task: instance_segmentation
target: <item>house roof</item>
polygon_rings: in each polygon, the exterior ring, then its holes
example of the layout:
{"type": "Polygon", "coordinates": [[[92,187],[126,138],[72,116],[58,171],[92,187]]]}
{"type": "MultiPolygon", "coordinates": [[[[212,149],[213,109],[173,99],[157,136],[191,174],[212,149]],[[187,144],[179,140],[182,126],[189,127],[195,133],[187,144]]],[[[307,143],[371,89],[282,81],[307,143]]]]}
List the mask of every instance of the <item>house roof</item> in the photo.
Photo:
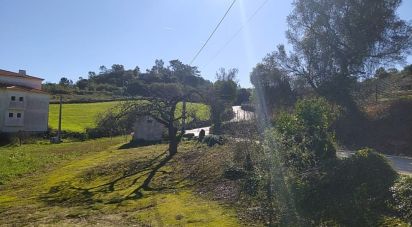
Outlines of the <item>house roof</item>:
{"type": "Polygon", "coordinates": [[[0,83],[0,88],[3,88],[12,90],[16,90],[30,92],[37,93],[48,94],[48,93],[42,90],[18,85],[14,85],[5,83],[0,83]]]}
{"type": "Polygon", "coordinates": [[[21,74],[9,71],[3,70],[0,69],[0,76],[15,77],[31,79],[35,80],[39,80],[43,81],[44,79],[38,77],[26,75],[21,75],[21,74]]]}

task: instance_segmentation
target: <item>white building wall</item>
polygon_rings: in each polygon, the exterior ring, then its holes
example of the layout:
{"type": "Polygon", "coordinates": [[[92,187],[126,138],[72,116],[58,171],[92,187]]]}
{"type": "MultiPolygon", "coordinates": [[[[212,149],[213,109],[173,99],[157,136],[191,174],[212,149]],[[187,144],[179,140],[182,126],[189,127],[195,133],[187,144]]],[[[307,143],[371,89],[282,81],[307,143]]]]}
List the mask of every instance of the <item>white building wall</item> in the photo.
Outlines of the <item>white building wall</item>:
{"type": "Polygon", "coordinates": [[[48,131],[48,125],[49,103],[49,94],[34,93],[27,96],[27,101],[24,122],[24,131],[48,131]]]}
{"type": "Polygon", "coordinates": [[[143,117],[138,117],[134,125],[134,131],[133,140],[155,141],[161,141],[163,132],[165,129],[164,125],[160,123],[153,118],[149,116],[141,116],[143,117]]]}
{"type": "Polygon", "coordinates": [[[1,132],[4,125],[5,114],[8,106],[8,100],[6,100],[7,92],[6,94],[6,89],[4,89],[0,88],[0,130],[1,132]]]}
{"type": "Polygon", "coordinates": [[[8,89],[0,89],[0,131],[5,132],[16,132],[20,131],[39,132],[47,131],[48,127],[49,96],[48,94],[14,90],[8,89]],[[14,102],[12,99],[14,96],[14,102]]]}

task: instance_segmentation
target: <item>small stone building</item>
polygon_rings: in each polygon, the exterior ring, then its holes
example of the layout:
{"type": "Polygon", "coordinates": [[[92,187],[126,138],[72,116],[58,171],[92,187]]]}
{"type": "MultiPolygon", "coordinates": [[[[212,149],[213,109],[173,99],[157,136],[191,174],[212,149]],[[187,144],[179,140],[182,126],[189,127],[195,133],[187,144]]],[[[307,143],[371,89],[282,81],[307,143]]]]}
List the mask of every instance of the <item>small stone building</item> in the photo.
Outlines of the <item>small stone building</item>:
{"type": "Polygon", "coordinates": [[[160,141],[162,138],[163,133],[166,129],[164,125],[160,123],[152,117],[150,116],[139,116],[134,124],[134,129],[133,140],[154,141],[160,141]]]}

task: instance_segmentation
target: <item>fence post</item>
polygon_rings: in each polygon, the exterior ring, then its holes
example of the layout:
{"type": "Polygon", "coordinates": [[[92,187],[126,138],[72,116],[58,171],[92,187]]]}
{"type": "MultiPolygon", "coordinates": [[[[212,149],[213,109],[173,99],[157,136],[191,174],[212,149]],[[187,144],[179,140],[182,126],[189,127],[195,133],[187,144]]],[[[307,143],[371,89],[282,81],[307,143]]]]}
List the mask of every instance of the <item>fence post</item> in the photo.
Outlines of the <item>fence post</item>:
{"type": "Polygon", "coordinates": [[[61,133],[62,127],[61,129],[62,123],[62,95],[60,95],[59,102],[59,112],[58,127],[57,138],[59,144],[61,141],[61,133]]]}
{"type": "Polygon", "coordinates": [[[377,104],[378,100],[378,83],[376,83],[375,86],[375,101],[377,104]]]}

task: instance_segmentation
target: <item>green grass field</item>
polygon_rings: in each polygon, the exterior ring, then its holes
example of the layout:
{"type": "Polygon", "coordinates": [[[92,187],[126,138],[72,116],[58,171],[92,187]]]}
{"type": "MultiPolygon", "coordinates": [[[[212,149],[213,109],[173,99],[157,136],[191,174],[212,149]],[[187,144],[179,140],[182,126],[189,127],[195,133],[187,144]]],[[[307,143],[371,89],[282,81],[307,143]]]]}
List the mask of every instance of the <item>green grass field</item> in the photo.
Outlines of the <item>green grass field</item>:
{"type": "MultiPolygon", "coordinates": [[[[79,132],[83,132],[86,128],[90,127],[94,127],[97,117],[99,113],[103,113],[113,107],[120,103],[118,102],[101,102],[97,103],[90,103],[68,104],[63,104],[62,113],[62,130],[69,131],[79,132]]],[[[58,129],[59,104],[51,104],[49,108],[49,126],[53,129],[58,129]]]]}
{"type": "Polygon", "coordinates": [[[16,147],[0,148],[0,177],[8,179],[0,187],[0,226],[24,226],[28,225],[39,226],[240,226],[235,208],[197,192],[194,186],[197,178],[191,179],[194,174],[205,174],[212,179],[222,176],[221,169],[216,170],[221,160],[222,148],[197,147],[195,143],[187,142],[182,143],[178,154],[173,158],[177,161],[171,161],[159,168],[151,184],[154,190],[142,190],[140,194],[129,196],[165,157],[166,144],[126,149],[120,149],[125,140],[121,137],[111,139],[104,139],[75,143],[27,145],[16,147]],[[193,157],[203,157],[203,160],[189,158],[193,157]],[[202,163],[198,167],[195,163],[202,163]],[[210,155],[214,157],[204,158],[210,155]]]}
{"type": "MultiPolygon", "coordinates": [[[[210,111],[209,106],[199,103],[187,103],[188,122],[192,120],[193,119],[189,116],[192,114],[194,114],[198,120],[200,120],[204,121],[210,119],[210,111]]],[[[176,114],[178,116],[180,116],[182,112],[182,103],[180,103],[177,105],[176,114]]]]}
{"type": "Polygon", "coordinates": [[[47,143],[41,144],[25,144],[21,146],[8,146],[0,147],[0,185],[8,181],[15,179],[24,174],[37,171],[37,170],[51,166],[61,162],[78,158],[83,154],[99,151],[106,149],[125,140],[124,137],[116,137],[111,139],[107,138],[82,142],[75,142],[56,144],[51,144],[47,143]]]}
{"type": "MultiPolygon", "coordinates": [[[[67,131],[80,132],[84,132],[85,128],[90,128],[95,126],[97,116],[101,114],[120,103],[118,100],[113,102],[86,103],[72,104],[63,104],[62,113],[62,130],[67,131]]],[[[205,120],[209,119],[210,112],[208,106],[203,104],[193,103],[188,103],[187,108],[189,113],[196,113],[196,116],[201,120],[205,120]]],[[[58,124],[59,104],[51,104],[49,112],[49,126],[53,129],[58,129],[58,124]]],[[[179,104],[177,110],[179,114],[181,111],[181,104],[179,104]]]]}

